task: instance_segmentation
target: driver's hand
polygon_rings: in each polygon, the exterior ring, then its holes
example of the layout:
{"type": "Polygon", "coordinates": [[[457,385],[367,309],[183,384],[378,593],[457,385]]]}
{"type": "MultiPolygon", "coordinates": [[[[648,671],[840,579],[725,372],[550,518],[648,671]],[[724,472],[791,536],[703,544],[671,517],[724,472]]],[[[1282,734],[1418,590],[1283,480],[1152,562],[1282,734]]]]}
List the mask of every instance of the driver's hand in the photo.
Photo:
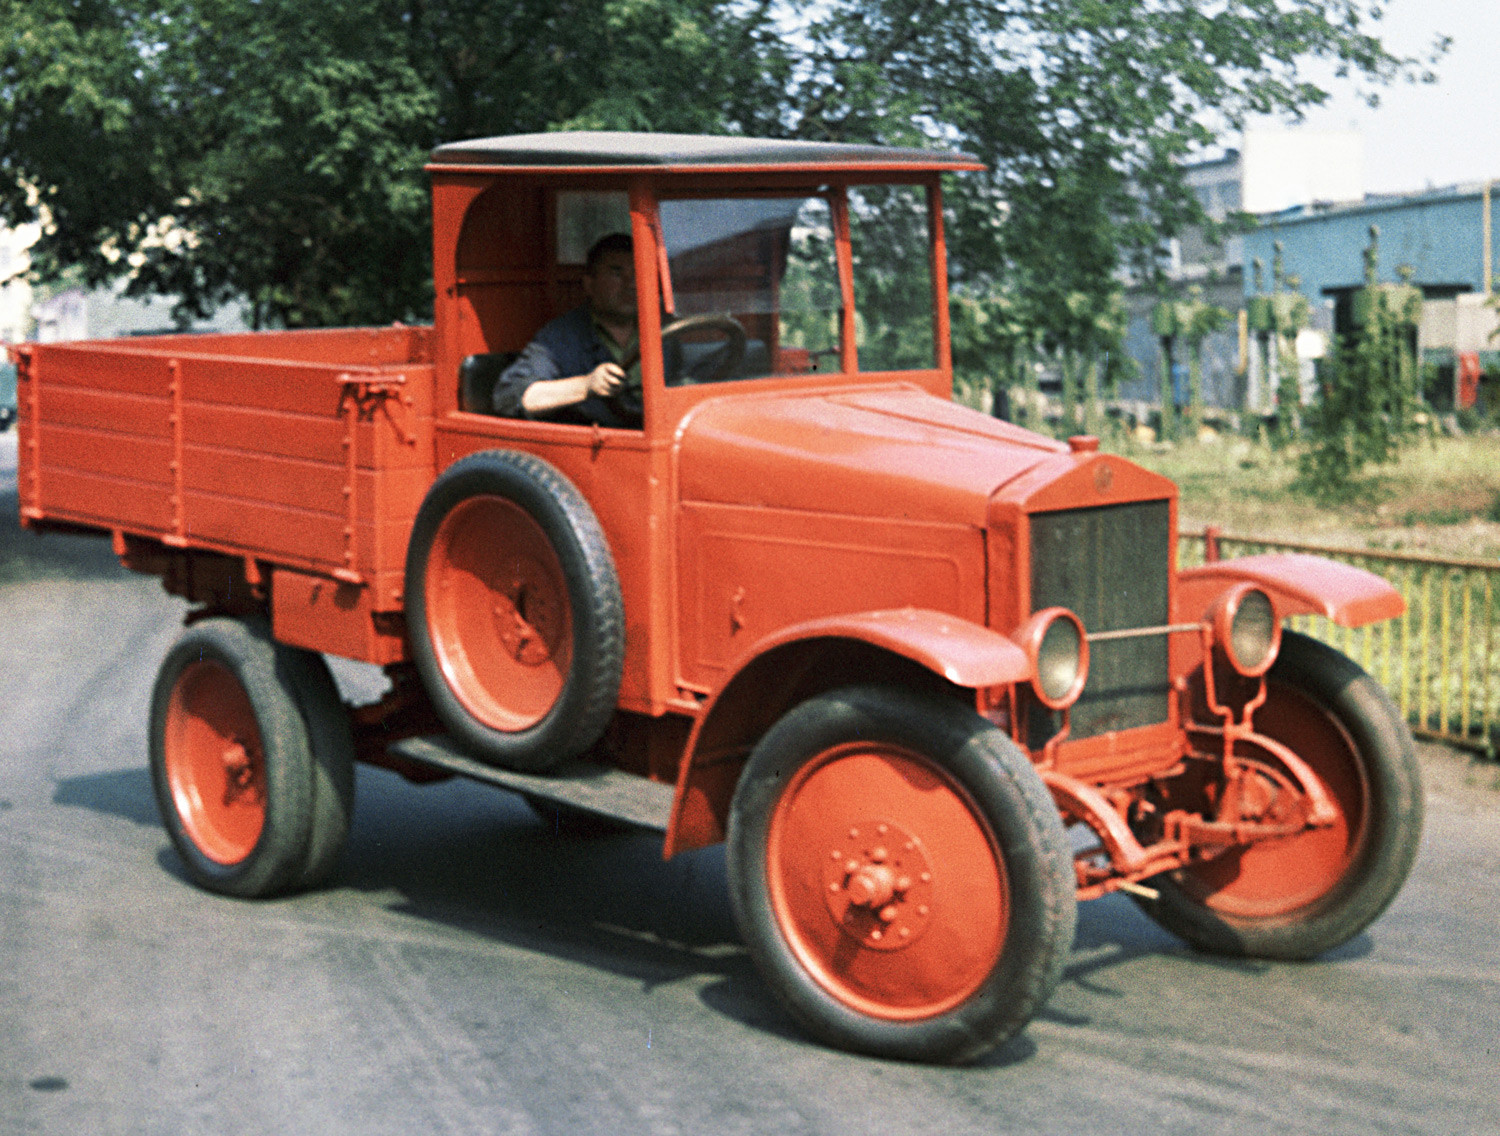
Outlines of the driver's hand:
{"type": "Polygon", "coordinates": [[[593,395],[608,398],[618,393],[625,384],[626,376],[622,368],[614,362],[604,362],[595,367],[588,375],[588,392],[593,395]]]}

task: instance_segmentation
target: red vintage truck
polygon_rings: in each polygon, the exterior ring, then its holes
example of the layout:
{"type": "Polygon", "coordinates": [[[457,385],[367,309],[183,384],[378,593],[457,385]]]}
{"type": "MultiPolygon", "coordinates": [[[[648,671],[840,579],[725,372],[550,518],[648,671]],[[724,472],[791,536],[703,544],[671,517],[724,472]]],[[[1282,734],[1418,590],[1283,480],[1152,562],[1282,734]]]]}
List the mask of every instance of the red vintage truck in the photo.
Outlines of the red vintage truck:
{"type": "Polygon", "coordinates": [[[18,346],[21,520],[29,528],[107,533],[122,561],[193,604],[184,635],[162,664],[150,714],[150,764],[165,827],[196,883],[235,896],[271,896],[326,880],[346,836],[356,761],[388,765],[417,780],[457,773],[575,809],[665,830],[665,856],[725,840],[733,905],[749,952],[791,1016],[825,1042],[883,1056],[969,1060],[1023,1028],[1060,980],[1080,901],[1123,889],[1155,920],[1204,950],[1270,958],[1307,959],[1350,939],[1379,915],[1402,885],[1417,848],[1423,802],[1410,734],[1385,693],[1347,658],[1281,624],[1310,611],[1352,627],[1399,614],[1403,601],[1377,576],[1305,556],[1262,556],[1177,568],[1175,486],[1080,437],[1057,443],[953,403],[941,177],[979,167],[966,154],[739,138],[586,133],[492,138],[442,146],[432,156],[435,324],[18,346]],[[584,250],[611,231],[630,235],[638,316],[638,384],[616,396],[622,427],[493,415],[494,382],[543,324],[583,299],[584,250]],[[383,665],[390,690],[376,705],[344,706],[323,655],[383,665]]]}

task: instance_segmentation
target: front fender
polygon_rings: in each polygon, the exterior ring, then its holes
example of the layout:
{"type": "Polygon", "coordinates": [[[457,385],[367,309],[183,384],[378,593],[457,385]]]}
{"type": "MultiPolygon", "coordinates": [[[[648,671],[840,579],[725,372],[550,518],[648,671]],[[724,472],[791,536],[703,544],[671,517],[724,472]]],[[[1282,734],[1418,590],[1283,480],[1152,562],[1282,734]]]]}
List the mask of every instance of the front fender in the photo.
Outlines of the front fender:
{"type": "Polygon", "coordinates": [[[1406,608],[1404,598],[1387,580],[1367,570],[1314,555],[1287,553],[1271,553],[1213,562],[1179,572],[1174,623],[1201,621],[1216,598],[1232,585],[1246,580],[1266,589],[1281,617],[1300,614],[1321,614],[1341,626],[1357,627],[1402,615],[1406,608]]]}
{"type": "Polygon", "coordinates": [[[678,773],[676,796],[663,855],[722,841],[729,803],[741,766],[755,742],[783,713],[800,700],[835,687],[861,681],[922,682],[975,690],[1031,680],[1033,668],[1024,649],[998,632],[953,615],[929,610],[907,608],[826,617],[788,627],[762,640],[739,657],[728,678],[712,696],[692,731],[678,773]]]}
{"type": "Polygon", "coordinates": [[[754,645],[737,663],[726,687],[757,658],[787,643],[826,639],[843,639],[863,642],[909,659],[958,686],[976,689],[1030,679],[1031,666],[1024,650],[1004,634],[956,616],[926,609],[905,608],[820,618],[786,628],[754,645]]]}

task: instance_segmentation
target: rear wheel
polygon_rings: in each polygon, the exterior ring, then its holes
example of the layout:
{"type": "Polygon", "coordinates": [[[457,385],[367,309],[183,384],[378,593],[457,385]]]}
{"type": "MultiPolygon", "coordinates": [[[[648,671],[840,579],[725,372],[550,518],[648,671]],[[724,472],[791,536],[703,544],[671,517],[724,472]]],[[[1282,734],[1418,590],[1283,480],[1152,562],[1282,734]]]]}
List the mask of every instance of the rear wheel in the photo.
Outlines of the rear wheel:
{"type": "Polygon", "coordinates": [[[1410,733],[1385,691],[1351,660],[1319,641],[1288,631],[1267,680],[1267,700],[1253,718],[1258,731],[1285,745],[1312,768],[1328,791],[1339,815],[1333,825],[1230,850],[1212,859],[1151,880],[1161,898],[1138,900],[1156,922],[1202,949],[1225,954],[1287,959],[1310,959],[1354,937],[1382,913],[1404,883],[1420,843],[1423,809],[1420,774],[1410,733]]]}
{"type": "Polygon", "coordinates": [[[353,788],[353,753],[347,718],[322,658],[272,641],[264,621],[212,618],[192,625],[164,659],[153,693],[150,730],[151,767],[157,802],[166,828],[193,881],[207,889],[241,897],[262,897],[316,885],[330,873],[347,835],[353,788]]]}
{"type": "Polygon", "coordinates": [[[754,749],[732,800],[727,865],[735,914],[750,952],[774,992],[802,1026],[829,1044],[881,1056],[915,1060],[969,1061],[1014,1034],[1036,1013],[1056,985],[1071,945],[1076,914],[1072,862],[1056,808],[1026,755],[990,724],[959,703],[893,688],[851,687],[807,701],[781,719],[754,749]]]}
{"type": "Polygon", "coordinates": [[[313,777],[312,823],[307,851],[293,890],[304,890],[321,886],[331,876],[347,840],[353,813],[355,781],[355,754],[351,722],[327,663],[319,653],[280,646],[281,652],[294,696],[307,729],[313,777]]]}

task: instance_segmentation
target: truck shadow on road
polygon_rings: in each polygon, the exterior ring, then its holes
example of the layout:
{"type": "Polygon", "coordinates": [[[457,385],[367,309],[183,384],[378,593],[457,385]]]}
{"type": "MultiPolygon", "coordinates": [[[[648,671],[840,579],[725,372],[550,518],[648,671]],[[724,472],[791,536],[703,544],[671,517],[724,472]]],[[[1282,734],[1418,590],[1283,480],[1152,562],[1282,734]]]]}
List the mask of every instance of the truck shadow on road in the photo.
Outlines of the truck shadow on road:
{"type": "Polygon", "coordinates": [[[579,836],[535,813],[518,796],[458,780],[417,789],[382,771],[361,769],[355,825],[334,888],[349,888],[375,896],[397,895],[384,908],[487,940],[573,962],[638,982],[643,990],[685,981],[708,979],[698,995],[705,1006],[751,1028],[802,1045],[814,1045],[784,1014],[761,982],[740,940],[729,902],[722,845],[661,859],[661,833],[638,830],[579,836]]]}
{"type": "Polygon", "coordinates": [[[160,828],[160,822],[148,770],[139,768],[76,776],[58,780],[52,801],[60,806],[85,808],[99,813],[120,817],[141,826],[160,828]]]}
{"type": "MultiPolygon", "coordinates": [[[[559,831],[510,794],[457,781],[415,789],[381,771],[362,771],[356,824],[335,887],[355,889],[374,896],[396,893],[384,908],[524,950],[539,952],[639,982],[643,991],[684,981],[699,983],[698,998],[711,1012],[809,1051],[848,1059],[821,1046],[790,1020],[761,979],[742,944],[730,907],[723,845],[661,859],[661,833],[640,830],[585,838],[559,831]]],[[[1023,1035],[986,1057],[984,1065],[1012,1064],[1029,1058],[1037,1047],[1023,1035]]]]}
{"type": "MultiPolygon", "coordinates": [[[[579,837],[541,819],[517,796],[459,781],[416,788],[383,771],[361,768],[354,824],[341,865],[325,890],[243,909],[252,935],[258,918],[275,922],[301,911],[314,921],[336,920],[375,938],[392,932],[381,912],[411,917],[457,935],[548,955],[639,982],[644,991],[678,982],[707,979],[697,996],[711,1011],[798,1045],[817,1046],[790,1021],[761,981],[742,945],[729,906],[722,845],[661,860],[661,834],[641,831],[579,837]],[[350,911],[350,894],[363,895],[368,917],[350,911]]],[[[1081,904],[1073,951],[1063,979],[1092,998],[1124,998],[1129,983],[1112,983],[1110,974],[1145,958],[1254,973],[1284,964],[1202,955],[1161,929],[1122,895],[1081,904]]],[[[85,808],[148,827],[160,826],[148,771],[141,767],[59,780],[53,799],[57,805],[85,808]]],[[[1030,1058],[1037,1049],[1024,1032],[980,1062],[989,1068],[1012,1065],[1030,1058]]],[[[1062,1026],[1088,1026],[1091,1019],[1065,1010],[1056,998],[1038,1017],[1062,1026]]],[[[157,857],[164,871],[189,885],[183,865],[169,845],[157,857]]],[[[1371,949],[1363,934],[1324,959],[1356,958],[1371,949]]]]}
{"type": "MultiPolygon", "coordinates": [[[[1281,967],[1311,966],[1363,957],[1373,949],[1369,935],[1362,933],[1310,963],[1289,963],[1264,959],[1231,957],[1201,952],[1158,926],[1125,895],[1115,894],[1080,905],[1072,959],[1065,972],[1062,983],[1075,985],[1093,995],[1111,998],[1125,996],[1124,989],[1110,984],[1108,974],[1140,959],[1181,960],[1183,965],[1256,975],[1281,967]]],[[[1040,1016],[1067,1024],[1088,1024],[1083,1020],[1046,1009],[1040,1016]]]]}

